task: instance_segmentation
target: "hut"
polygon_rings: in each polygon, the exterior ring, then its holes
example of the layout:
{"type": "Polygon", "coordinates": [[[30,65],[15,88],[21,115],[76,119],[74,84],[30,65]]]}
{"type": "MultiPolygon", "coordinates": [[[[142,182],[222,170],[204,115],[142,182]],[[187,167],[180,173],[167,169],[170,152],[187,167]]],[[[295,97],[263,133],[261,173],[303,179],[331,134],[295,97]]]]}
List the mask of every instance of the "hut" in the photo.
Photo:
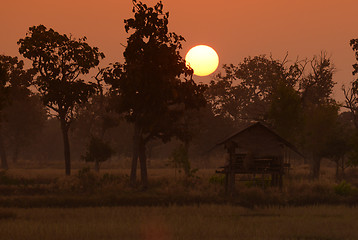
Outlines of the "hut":
{"type": "Polygon", "coordinates": [[[269,180],[272,186],[278,186],[281,188],[283,184],[283,175],[289,171],[291,158],[294,155],[303,157],[303,155],[299,152],[295,146],[286,140],[266,125],[260,122],[255,122],[242,127],[240,130],[223,140],[217,145],[224,145],[228,153],[228,160],[226,165],[220,168],[217,172],[226,174],[226,192],[230,192],[234,191],[235,179],[236,174],[242,174],[261,177],[269,180]]]}

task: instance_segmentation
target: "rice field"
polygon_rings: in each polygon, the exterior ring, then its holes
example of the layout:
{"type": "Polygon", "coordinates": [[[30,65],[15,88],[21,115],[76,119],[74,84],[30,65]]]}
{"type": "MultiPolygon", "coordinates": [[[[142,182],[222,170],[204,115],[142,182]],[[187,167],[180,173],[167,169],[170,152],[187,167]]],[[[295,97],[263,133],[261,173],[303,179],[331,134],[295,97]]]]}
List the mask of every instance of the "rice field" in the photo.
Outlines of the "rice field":
{"type": "MultiPolygon", "coordinates": [[[[226,239],[265,240],[358,240],[358,207],[349,207],[356,206],[357,192],[356,184],[351,186],[351,192],[337,194],[336,187],[338,183],[334,181],[334,169],[324,167],[321,180],[314,182],[307,179],[308,171],[307,166],[296,169],[286,181],[282,192],[271,188],[265,189],[238,184],[234,202],[239,204],[227,205],[222,197],[224,188],[221,184],[209,182],[216,169],[205,169],[198,172],[199,180],[189,186],[183,185],[182,176],[176,175],[174,169],[149,169],[150,188],[146,193],[128,187],[125,179],[128,178],[129,169],[119,169],[103,168],[100,175],[78,176],[81,167],[74,168],[72,177],[65,177],[63,169],[55,168],[33,169],[11,169],[5,173],[0,190],[0,240],[65,240],[72,239],[78,240],[121,239],[170,239],[193,239],[197,240],[226,239]],[[167,204],[143,204],[121,204],[144,201],[159,202],[160,198],[167,204]],[[103,180],[104,174],[109,174],[110,178],[96,187],[92,186],[95,182],[103,180]],[[184,206],[173,205],[172,198],[178,203],[182,202],[184,206]],[[86,186],[92,187],[94,191],[84,191],[86,186]],[[214,201],[202,201],[210,198],[214,201]],[[328,203],[333,205],[323,205],[328,203]]],[[[357,171],[351,173],[350,182],[356,183],[357,171]]]]}
{"type": "Polygon", "coordinates": [[[154,239],[158,240],[165,239],[186,239],[207,240],[216,239],[277,240],[349,240],[358,239],[358,208],[352,208],[345,206],[320,206],[290,207],[280,208],[276,207],[249,209],[237,206],[221,205],[202,205],[198,206],[141,207],[117,207],[109,208],[105,207],[91,208],[35,208],[31,209],[5,208],[0,209],[0,239],[13,240],[63,240],[74,239],[78,240],[121,239],[154,239]]]}

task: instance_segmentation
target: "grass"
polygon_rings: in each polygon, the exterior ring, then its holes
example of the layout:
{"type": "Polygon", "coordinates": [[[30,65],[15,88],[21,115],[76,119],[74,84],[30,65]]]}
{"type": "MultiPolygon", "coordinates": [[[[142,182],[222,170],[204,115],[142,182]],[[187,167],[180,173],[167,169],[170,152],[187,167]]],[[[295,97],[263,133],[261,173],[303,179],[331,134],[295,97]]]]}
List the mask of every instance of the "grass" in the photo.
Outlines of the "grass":
{"type": "Polygon", "coordinates": [[[346,181],[338,182],[333,181],[330,169],[324,169],[325,175],[318,181],[312,181],[307,178],[307,170],[305,166],[285,177],[282,191],[276,188],[272,188],[265,185],[265,189],[254,185],[254,182],[237,182],[236,191],[233,196],[225,196],[223,177],[214,174],[214,169],[200,170],[195,177],[187,178],[175,175],[173,169],[149,169],[150,186],[148,190],[143,192],[140,188],[130,188],[129,183],[128,170],[121,170],[104,169],[101,174],[97,174],[87,168],[76,169],[70,177],[63,176],[63,172],[59,169],[14,169],[0,173],[0,207],[87,207],[110,206],[154,206],[211,204],[227,204],[238,205],[250,208],[269,206],[301,206],[323,204],[338,205],[336,204],[357,205],[358,201],[358,192],[357,185],[353,184],[356,174],[351,174],[351,178],[346,181]]]}
{"type": "Polygon", "coordinates": [[[86,240],[111,239],[203,239],[207,240],[214,239],[276,240],[280,239],[301,240],[307,239],[332,240],[358,239],[358,209],[344,206],[325,206],[291,207],[280,208],[276,207],[249,209],[242,207],[223,205],[181,206],[173,206],[165,207],[119,207],[109,208],[105,207],[93,208],[60,209],[56,208],[10,209],[0,209],[0,216],[3,211],[12,212],[14,217],[6,219],[0,219],[0,230],[2,239],[22,240],[43,239],[59,240],[66,239],[86,240]]]}
{"type": "Polygon", "coordinates": [[[28,239],[60,240],[65,239],[89,240],[96,239],[199,239],[292,240],[343,240],[358,239],[358,210],[356,206],[358,202],[357,168],[350,171],[346,180],[336,183],[332,169],[324,167],[322,177],[319,181],[308,180],[308,166],[303,166],[291,172],[290,176],[286,176],[283,190],[268,187],[264,188],[238,181],[234,196],[225,196],[222,176],[214,175],[215,169],[200,170],[195,177],[187,179],[182,176],[175,175],[173,169],[149,169],[150,188],[146,191],[129,187],[128,169],[103,169],[99,175],[84,168],[73,169],[73,176],[65,177],[62,169],[14,169],[0,173],[0,239],[28,239]]]}

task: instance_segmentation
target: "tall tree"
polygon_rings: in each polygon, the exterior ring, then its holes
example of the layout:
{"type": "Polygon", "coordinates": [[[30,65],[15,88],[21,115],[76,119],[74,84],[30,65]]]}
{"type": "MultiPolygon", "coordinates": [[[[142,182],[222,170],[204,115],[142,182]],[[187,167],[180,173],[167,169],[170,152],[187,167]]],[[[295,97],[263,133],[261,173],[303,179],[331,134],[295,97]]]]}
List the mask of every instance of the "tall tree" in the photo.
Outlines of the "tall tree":
{"type": "MultiPolygon", "coordinates": [[[[5,66],[1,61],[0,64],[0,115],[0,122],[1,124],[2,116],[2,111],[1,111],[4,107],[7,101],[8,95],[9,82],[9,78],[6,67],[5,66]]],[[[0,132],[0,152],[1,164],[1,168],[6,169],[8,169],[8,165],[6,155],[4,144],[2,136],[2,132],[0,132]]],[[[2,126],[0,124],[0,131],[2,130],[2,126]]]]}
{"type": "Polygon", "coordinates": [[[333,76],[335,69],[330,58],[325,52],[321,52],[320,56],[314,56],[310,62],[310,68],[311,70],[308,75],[302,78],[300,82],[300,89],[302,96],[303,106],[308,107],[314,105],[315,106],[328,103],[333,101],[332,96],[333,88],[336,83],[333,80],[333,76]]]}
{"type": "Polygon", "coordinates": [[[9,99],[9,104],[3,110],[4,121],[2,123],[2,130],[4,141],[8,146],[8,148],[13,150],[13,160],[16,161],[19,153],[23,147],[30,143],[39,132],[46,118],[46,113],[37,96],[32,94],[28,88],[30,85],[33,78],[33,71],[24,69],[24,62],[15,57],[0,55],[0,61],[5,67],[9,77],[10,88],[8,89],[9,99]]]}
{"type": "MultiPolygon", "coordinates": [[[[4,55],[0,55],[0,62],[2,66],[4,72],[7,78],[7,82],[5,86],[6,96],[6,104],[2,105],[1,110],[1,116],[2,118],[0,132],[0,150],[3,161],[3,166],[7,166],[7,153],[5,150],[5,145],[12,145],[11,140],[15,139],[14,132],[15,128],[11,129],[10,125],[17,125],[14,120],[25,119],[29,116],[33,116],[31,112],[28,116],[24,116],[21,111],[16,114],[11,114],[18,109],[18,103],[23,100],[27,104],[31,94],[30,90],[28,88],[31,82],[34,73],[30,70],[24,70],[24,62],[16,57],[13,57],[4,55]]],[[[22,124],[16,126],[16,131],[25,129],[21,127],[29,126],[27,122],[22,122],[22,124]]],[[[28,109],[26,109],[31,111],[31,106],[27,105],[28,109]]]]}
{"type": "Polygon", "coordinates": [[[105,57],[96,47],[92,47],[86,42],[86,38],[74,39],[70,36],[60,34],[52,29],[48,29],[42,25],[30,27],[26,37],[18,41],[19,46],[19,52],[26,58],[32,60],[32,67],[36,72],[36,77],[33,83],[41,95],[44,105],[48,107],[51,113],[54,113],[58,118],[61,124],[61,129],[63,137],[64,148],[65,168],[66,175],[70,175],[71,170],[70,151],[70,145],[68,135],[68,131],[75,116],[74,110],[77,105],[86,102],[91,94],[95,92],[95,85],[92,83],[87,83],[79,77],[85,74],[88,74],[90,69],[98,65],[100,60],[105,57]]]}
{"type": "Polygon", "coordinates": [[[97,93],[91,96],[90,100],[78,111],[78,118],[73,127],[72,136],[76,138],[76,143],[78,144],[87,145],[85,155],[81,157],[86,161],[93,161],[95,171],[99,172],[100,163],[110,158],[115,153],[111,149],[108,139],[109,132],[108,130],[118,126],[120,118],[117,113],[109,108],[111,100],[108,93],[104,91],[104,88],[110,87],[104,84],[103,73],[106,69],[101,69],[95,77],[97,84],[97,93]],[[103,156],[99,155],[103,154],[103,156]]]}
{"type": "Polygon", "coordinates": [[[146,144],[153,139],[159,139],[165,142],[170,140],[174,136],[185,141],[188,137],[184,121],[182,121],[185,110],[198,108],[206,104],[203,95],[204,87],[196,84],[189,76],[193,71],[186,66],[185,61],[180,55],[179,51],[184,37],[168,31],[168,21],[169,13],[163,11],[163,5],[161,1],[153,7],[149,7],[141,2],[133,0],[133,8],[134,18],[124,20],[126,33],[132,32],[128,39],[124,55],[125,60],[124,64],[114,64],[105,75],[106,82],[110,83],[118,112],[123,113],[128,121],[134,124],[133,149],[132,166],[130,180],[133,185],[136,180],[136,172],[138,158],[140,163],[142,185],[146,188],[148,181],[146,159],[146,144]],[[184,74],[184,80],[179,79],[184,74]]]}
{"type": "Polygon", "coordinates": [[[335,84],[333,80],[333,76],[335,69],[330,58],[323,51],[320,56],[315,56],[310,62],[311,71],[300,81],[300,89],[304,114],[304,128],[302,138],[302,147],[305,149],[311,164],[311,170],[313,178],[319,178],[320,170],[321,160],[325,155],[326,148],[334,134],[338,118],[338,112],[339,108],[332,96],[333,88],[335,84]]]}
{"type": "Polygon", "coordinates": [[[272,93],[271,97],[271,101],[267,117],[268,122],[275,127],[275,130],[282,136],[286,139],[294,143],[298,142],[301,132],[303,128],[303,108],[301,102],[301,96],[298,91],[291,86],[288,86],[284,84],[278,84],[276,91],[272,93]]]}
{"type": "MultiPolygon", "coordinates": [[[[345,103],[344,107],[348,109],[352,113],[354,120],[354,124],[357,130],[358,130],[358,78],[357,78],[352,82],[350,87],[346,88],[343,85],[343,89],[345,97],[345,103]]],[[[350,45],[352,48],[354,52],[355,56],[357,62],[356,63],[352,65],[353,69],[352,73],[354,76],[357,75],[358,71],[358,39],[353,39],[351,40],[350,41],[350,45]]]]}
{"type": "Polygon", "coordinates": [[[4,110],[5,119],[4,122],[4,130],[5,142],[7,142],[8,148],[12,154],[12,160],[15,164],[19,158],[19,157],[23,156],[23,150],[29,146],[29,145],[34,144],[36,139],[40,135],[45,123],[47,116],[46,110],[41,101],[38,95],[24,95],[24,92],[16,92],[11,87],[10,91],[11,95],[11,105],[7,106],[4,110]]]}
{"type": "Polygon", "coordinates": [[[314,179],[318,179],[320,175],[320,171],[321,163],[322,158],[327,156],[327,148],[335,138],[335,129],[337,128],[338,120],[338,105],[329,103],[326,103],[310,108],[304,110],[304,127],[302,137],[302,147],[305,151],[307,159],[311,166],[311,174],[314,179]]]}
{"type": "MultiPolygon", "coordinates": [[[[358,165],[358,109],[358,79],[356,76],[356,79],[351,83],[349,87],[342,87],[345,97],[345,102],[344,107],[348,109],[350,112],[353,119],[353,121],[355,128],[355,133],[352,138],[351,147],[350,157],[350,161],[352,165],[358,165]]],[[[355,76],[358,74],[358,39],[351,39],[350,42],[350,46],[351,46],[354,53],[356,59],[356,63],[352,64],[353,68],[352,75],[355,76]]]]}

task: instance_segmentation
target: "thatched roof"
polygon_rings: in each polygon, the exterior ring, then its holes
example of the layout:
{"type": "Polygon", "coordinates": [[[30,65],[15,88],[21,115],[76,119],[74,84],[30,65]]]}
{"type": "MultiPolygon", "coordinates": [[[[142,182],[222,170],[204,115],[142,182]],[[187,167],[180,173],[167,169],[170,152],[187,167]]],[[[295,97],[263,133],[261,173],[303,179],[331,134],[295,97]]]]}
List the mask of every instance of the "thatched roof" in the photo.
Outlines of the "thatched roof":
{"type": "MultiPolygon", "coordinates": [[[[250,123],[242,126],[239,130],[234,133],[218,143],[216,146],[218,146],[226,143],[230,141],[232,141],[237,142],[234,140],[240,139],[241,135],[242,136],[248,135],[254,130],[259,130],[259,133],[256,131],[256,134],[269,135],[271,139],[277,142],[286,146],[301,156],[304,157],[304,155],[291,143],[282,137],[277,133],[273,130],[264,124],[260,122],[253,122],[255,123],[250,123]]],[[[253,141],[251,144],[261,144],[263,143],[253,141]]]]}

